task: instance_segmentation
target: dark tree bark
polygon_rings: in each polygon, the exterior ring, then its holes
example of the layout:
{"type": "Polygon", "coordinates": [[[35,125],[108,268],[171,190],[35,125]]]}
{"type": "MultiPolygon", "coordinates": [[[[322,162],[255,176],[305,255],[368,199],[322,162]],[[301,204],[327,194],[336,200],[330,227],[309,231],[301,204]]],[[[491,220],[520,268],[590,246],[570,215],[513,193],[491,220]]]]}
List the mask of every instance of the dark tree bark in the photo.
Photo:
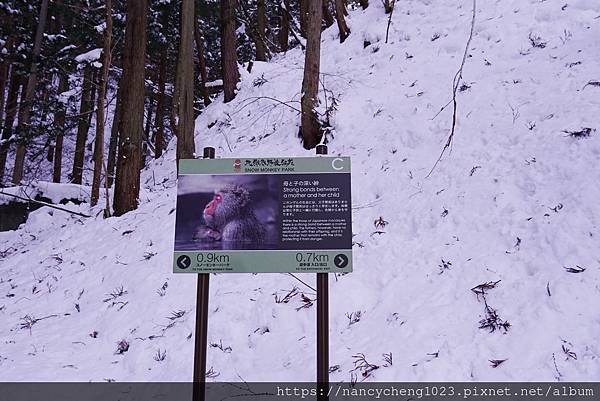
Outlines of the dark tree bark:
{"type": "MultiPolygon", "coordinates": [[[[41,2],[38,22],[35,35],[30,71],[26,87],[25,98],[21,102],[21,107],[24,108],[23,113],[20,113],[18,127],[18,134],[22,136],[29,128],[31,113],[31,104],[34,98],[37,81],[37,74],[42,41],[46,23],[49,0],[42,0],[41,2]]],[[[25,133],[25,138],[20,137],[15,157],[15,162],[12,180],[15,185],[21,182],[23,175],[26,150],[26,144],[29,140],[28,133],[25,133]]]]}
{"type": "Polygon", "coordinates": [[[365,9],[367,8],[369,4],[368,0],[359,0],[359,2],[362,8],[365,9]]]}
{"type": "MultiPolygon", "coordinates": [[[[267,44],[266,30],[267,26],[266,13],[264,0],[257,0],[257,11],[255,15],[251,15],[244,2],[238,2],[239,10],[244,14],[245,22],[245,30],[247,34],[252,40],[254,42],[256,51],[255,58],[256,61],[266,61],[271,57],[270,50],[267,44]]],[[[250,61],[248,68],[249,73],[250,72],[254,61],[250,61]]]]}
{"type": "MultiPolygon", "coordinates": [[[[92,184],[91,201],[91,207],[97,204],[99,197],[101,174],[104,162],[104,130],[105,126],[104,117],[104,108],[109,69],[111,64],[112,20],[112,0],[105,0],[105,7],[106,11],[104,36],[102,56],[102,68],[99,74],[98,87],[98,94],[96,116],[96,134],[94,146],[94,168],[92,184]]],[[[111,213],[107,205],[106,215],[111,213]]]]}
{"type": "Polygon", "coordinates": [[[302,111],[301,122],[301,129],[303,140],[303,145],[305,149],[312,149],[317,145],[321,138],[320,125],[318,117],[315,109],[319,102],[318,98],[318,94],[320,67],[320,50],[321,34],[322,4],[318,1],[310,1],[308,10],[309,16],[307,23],[307,38],[304,69],[304,76],[302,86],[301,111],[302,111]]]}
{"type": "Polygon", "coordinates": [[[85,157],[85,150],[90,124],[90,115],[92,112],[92,103],[93,71],[92,67],[88,65],[84,69],[82,91],[80,102],[79,117],[76,141],[73,165],[71,176],[71,182],[75,184],[82,184],[83,169],[85,157]]]}
{"type": "Polygon", "coordinates": [[[165,97],[166,64],[167,52],[166,44],[161,46],[161,52],[159,66],[158,88],[157,101],[155,120],[155,135],[153,139],[155,150],[154,155],[156,159],[161,158],[164,147],[164,119],[165,97]]]}
{"type": "Polygon", "coordinates": [[[97,95],[98,83],[99,71],[95,68],[92,69],[91,81],[92,85],[91,84],[90,101],[90,109],[87,115],[87,123],[90,127],[92,121],[95,109],[96,93],[97,95]]]}
{"type": "MultiPolygon", "coordinates": [[[[66,106],[62,103],[61,103],[56,113],[54,123],[57,134],[56,137],[53,170],[53,182],[57,183],[61,183],[62,167],[62,163],[63,143],[66,115],[66,106]]],[[[62,93],[68,90],[69,84],[67,73],[61,73],[58,92],[62,93]]]]}
{"type": "MultiPolygon", "coordinates": [[[[8,84],[12,61],[10,57],[4,56],[0,62],[0,130],[4,122],[4,116],[6,97],[6,88],[8,84]]],[[[6,32],[9,32],[8,38],[2,47],[0,47],[0,54],[4,53],[5,49],[9,55],[13,52],[15,37],[11,32],[14,30],[14,25],[13,18],[5,14],[0,20],[0,23],[6,28],[6,32]]],[[[16,65],[11,68],[16,70],[16,65]]]]}
{"type": "Polygon", "coordinates": [[[18,107],[19,90],[21,89],[21,84],[23,80],[22,76],[19,75],[16,68],[13,68],[11,72],[11,78],[7,95],[4,124],[4,128],[2,132],[0,147],[0,183],[2,183],[6,166],[7,156],[9,145],[8,141],[11,136],[13,131],[13,127],[18,107]]]}
{"type": "Polygon", "coordinates": [[[323,20],[326,26],[326,27],[330,27],[334,22],[333,17],[330,11],[329,6],[330,0],[322,0],[323,14],[323,20]]]}
{"type": "MultiPolygon", "coordinates": [[[[199,25],[197,16],[194,19],[194,33],[196,46],[198,57],[199,70],[201,81],[201,90],[203,98],[204,104],[206,107],[211,103],[209,95],[208,88],[206,87],[207,79],[206,65],[204,45],[204,39],[201,31],[199,25]]],[[[163,84],[164,86],[164,79],[163,84]]],[[[164,90],[163,95],[164,97],[164,90]]]]}
{"type": "Polygon", "coordinates": [[[122,111],[122,88],[120,84],[117,93],[116,101],[111,129],[111,135],[109,143],[109,148],[107,164],[107,182],[108,188],[112,186],[114,182],[117,152],[117,148],[119,140],[119,130],[122,111]]]}
{"type": "Polygon", "coordinates": [[[289,0],[282,0],[280,8],[280,29],[278,38],[280,50],[282,52],[286,52],[288,49],[289,37],[290,23],[289,4],[289,0]]]}
{"type": "MultiPolygon", "coordinates": [[[[62,174],[62,164],[63,148],[66,114],[66,105],[61,101],[58,105],[54,115],[53,129],[56,133],[53,160],[53,182],[60,183],[62,174]]],[[[59,81],[58,88],[58,93],[59,95],[67,91],[69,86],[68,72],[64,70],[58,72],[59,81]]],[[[53,32],[60,34],[64,26],[65,12],[63,11],[57,15],[56,19],[52,21],[53,28],[53,32]]],[[[63,10],[63,0],[58,0],[54,3],[59,10],[63,10]]]]}
{"type": "Polygon", "coordinates": [[[142,152],[141,156],[140,169],[144,168],[146,164],[146,159],[148,155],[148,145],[150,142],[150,133],[152,129],[152,122],[155,98],[153,89],[151,88],[149,95],[149,99],[148,106],[146,114],[146,119],[142,144],[142,152]]]}
{"type": "MultiPolygon", "coordinates": [[[[307,38],[308,20],[311,16],[309,14],[309,4],[314,2],[318,4],[318,0],[299,0],[299,9],[300,17],[299,15],[300,29],[300,33],[302,37],[307,38]]],[[[322,9],[321,12],[322,14],[322,9]]]]}
{"type": "Polygon", "coordinates": [[[349,35],[350,31],[346,23],[344,15],[346,14],[346,8],[342,0],[334,0],[335,4],[336,17],[339,30],[340,39],[340,43],[343,43],[349,35]]]}
{"type": "Polygon", "coordinates": [[[257,15],[256,19],[257,23],[257,37],[255,41],[256,51],[256,61],[267,61],[269,52],[266,43],[266,30],[267,24],[266,17],[265,0],[257,0],[257,15]]]}
{"type": "Polygon", "coordinates": [[[147,13],[148,9],[147,0],[127,0],[126,29],[123,56],[123,75],[120,85],[123,86],[122,113],[119,142],[115,189],[113,202],[115,215],[119,216],[138,207],[138,201],[140,186],[140,175],[141,145],[143,133],[144,107],[144,86],[147,13]]]}
{"type": "Polygon", "coordinates": [[[180,39],[177,72],[177,84],[178,101],[177,150],[177,160],[194,158],[195,149],[194,138],[194,111],[193,107],[194,95],[194,64],[193,59],[194,25],[195,14],[194,5],[194,0],[182,0],[181,13],[180,39]]]}
{"type": "MultiPolygon", "coordinates": [[[[42,94],[41,98],[42,108],[38,124],[39,128],[38,129],[41,133],[44,129],[44,125],[46,121],[48,113],[49,105],[48,101],[49,99],[49,82],[52,82],[52,74],[50,74],[50,79],[47,81],[41,81],[40,83],[42,87],[42,94]]],[[[46,155],[47,161],[52,162],[54,154],[54,147],[53,138],[49,134],[46,140],[46,155]]]]}
{"type": "Polygon", "coordinates": [[[6,88],[8,81],[9,70],[10,65],[8,60],[3,60],[5,61],[0,62],[0,127],[2,127],[4,122],[4,113],[6,97],[6,88]]]}
{"type": "Polygon", "coordinates": [[[224,98],[224,102],[228,102],[234,99],[236,94],[236,87],[240,77],[238,67],[237,58],[235,16],[235,0],[221,0],[221,52],[224,98]]]}

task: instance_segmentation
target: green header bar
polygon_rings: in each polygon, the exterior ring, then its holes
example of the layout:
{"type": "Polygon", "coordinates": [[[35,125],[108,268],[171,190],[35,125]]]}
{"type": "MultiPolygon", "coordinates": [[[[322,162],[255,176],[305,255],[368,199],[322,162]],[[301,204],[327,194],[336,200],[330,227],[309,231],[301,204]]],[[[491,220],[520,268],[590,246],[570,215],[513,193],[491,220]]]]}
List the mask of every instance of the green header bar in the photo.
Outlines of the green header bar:
{"type": "Polygon", "coordinates": [[[301,157],[245,158],[203,159],[183,159],[179,161],[179,175],[208,174],[287,174],[318,173],[350,173],[351,170],[350,157],[336,157],[324,156],[322,157],[301,157]]]}

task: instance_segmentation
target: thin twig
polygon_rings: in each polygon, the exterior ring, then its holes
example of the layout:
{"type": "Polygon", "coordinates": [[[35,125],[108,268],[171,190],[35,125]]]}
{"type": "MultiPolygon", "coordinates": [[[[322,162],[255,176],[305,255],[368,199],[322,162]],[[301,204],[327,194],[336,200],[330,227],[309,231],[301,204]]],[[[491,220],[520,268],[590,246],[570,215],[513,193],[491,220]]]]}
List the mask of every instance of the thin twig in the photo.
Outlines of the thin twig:
{"type": "Polygon", "coordinates": [[[395,0],[392,0],[390,13],[389,15],[386,32],[386,36],[385,43],[387,44],[388,42],[389,30],[392,19],[393,12],[395,7],[395,0]]]}
{"type": "Polygon", "coordinates": [[[300,282],[305,285],[312,290],[316,292],[317,292],[316,289],[306,283],[302,280],[300,279],[292,273],[286,273],[293,277],[300,282]]]}
{"type": "Polygon", "coordinates": [[[452,144],[453,137],[455,133],[457,113],[457,103],[456,96],[462,77],[463,70],[468,53],[469,47],[473,37],[476,15],[476,0],[473,0],[472,18],[471,23],[470,32],[460,66],[455,75],[453,81],[453,94],[452,98],[453,110],[452,123],[450,135],[448,136],[447,141],[440,154],[429,173],[427,174],[426,179],[430,176],[442,158],[446,150],[450,148],[452,144]]]}

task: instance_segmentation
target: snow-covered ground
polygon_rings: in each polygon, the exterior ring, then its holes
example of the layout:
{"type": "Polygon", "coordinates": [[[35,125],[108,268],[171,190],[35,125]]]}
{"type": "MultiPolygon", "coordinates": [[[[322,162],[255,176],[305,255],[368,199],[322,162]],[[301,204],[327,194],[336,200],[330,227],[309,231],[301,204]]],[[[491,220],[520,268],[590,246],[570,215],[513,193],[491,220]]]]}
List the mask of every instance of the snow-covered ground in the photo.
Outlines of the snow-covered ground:
{"type": "MultiPolygon", "coordinates": [[[[331,380],[431,380],[599,380],[600,368],[600,131],[578,139],[563,132],[600,127],[600,87],[586,83],[600,80],[600,4],[595,0],[519,0],[479,1],[474,35],[464,70],[464,86],[458,94],[458,123],[452,149],[427,179],[451,127],[451,107],[436,115],[451,98],[452,80],[460,62],[470,27],[471,1],[409,0],[398,2],[386,45],[387,18],[379,1],[372,1],[369,9],[349,12],[351,36],[340,45],[335,25],[323,33],[321,112],[331,111],[330,153],[353,157],[353,189],[354,273],[330,278],[330,344],[331,380]],[[485,300],[510,327],[493,331],[478,328],[486,315],[484,299],[470,290],[480,284],[500,281],[486,292],[485,300]],[[356,356],[361,354],[378,368],[364,377],[356,356]],[[378,235],[374,223],[379,217],[388,223],[378,235]],[[507,360],[494,369],[490,360],[507,360]],[[382,355],[392,353],[392,364],[382,355]]],[[[171,273],[176,185],[174,142],[167,153],[144,172],[140,209],[122,217],[103,220],[100,208],[90,210],[88,204],[66,206],[94,217],[86,219],[55,210],[39,209],[16,231],[0,232],[0,380],[135,381],[155,380],[180,381],[191,380],[196,277],[171,273]]],[[[295,287],[312,300],[314,291],[287,274],[223,274],[211,276],[208,364],[214,381],[311,380],[315,378],[315,306],[304,307],[299,294],[286,303],[274,302],[295,287]]],[[[244,72],[236,100],[226,105],[217,100],[196,120],[196,147],[215,146],[220,157],[301,156],[313,154],[302,149],[297,136],[303,53],[296,48],[268,63],[255,63],[251,74],[244,72]]],[[[315,275],[298,276],[314,288],[315,275]]]]}

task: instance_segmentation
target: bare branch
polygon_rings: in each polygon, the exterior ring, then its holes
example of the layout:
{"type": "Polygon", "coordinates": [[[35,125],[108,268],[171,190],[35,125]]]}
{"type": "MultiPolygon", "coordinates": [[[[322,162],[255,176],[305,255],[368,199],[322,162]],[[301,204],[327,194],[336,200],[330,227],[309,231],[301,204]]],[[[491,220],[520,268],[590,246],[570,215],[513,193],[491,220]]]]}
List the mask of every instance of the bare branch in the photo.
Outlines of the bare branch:
{"type": "Polygon", "coordinates": [[[443,148],[440,154],[429,173],[427,174],[426,179],[430,176],[442,158],[446,150],[450,148],[452,144],[453,137],[455,133],[457,113],[457,102],[456,97],[459,86],[462,79],[462,75],[468,52],[469,47],[473,37],[476,15],[476,0],[473,0],[472,16],[470,32],[460,66],[455,75],[453,81],[453,92],[452,99],[453,111],[451,131],[443,148]]]}

